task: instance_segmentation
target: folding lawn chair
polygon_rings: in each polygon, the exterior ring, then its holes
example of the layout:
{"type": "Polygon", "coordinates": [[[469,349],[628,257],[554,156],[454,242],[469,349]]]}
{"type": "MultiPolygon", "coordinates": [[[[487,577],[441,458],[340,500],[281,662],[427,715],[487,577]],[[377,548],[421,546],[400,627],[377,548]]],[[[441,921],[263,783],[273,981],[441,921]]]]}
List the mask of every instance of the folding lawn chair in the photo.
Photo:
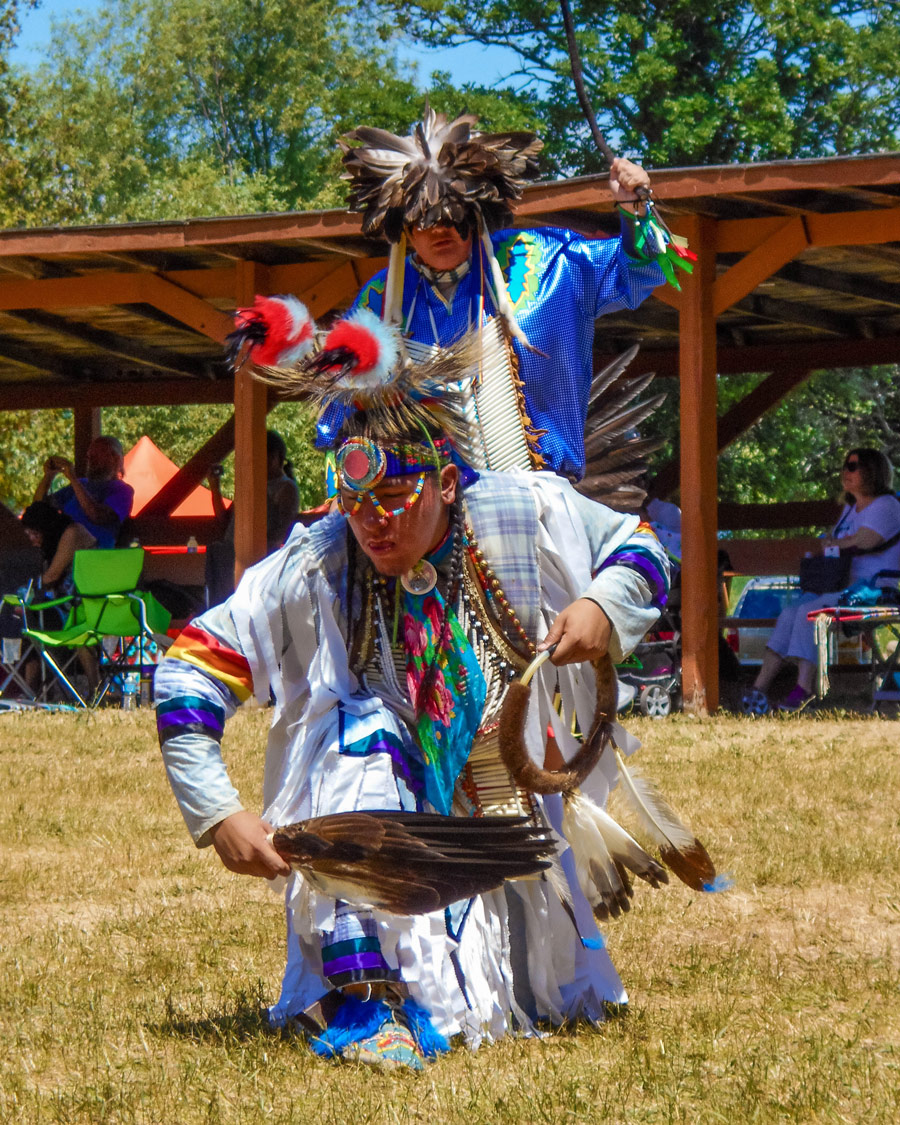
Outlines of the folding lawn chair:
{"type": "MultiPolygon", "coordinates": [[[[897,589],[888,588],[876,604],[855,604],[830,607],[817,611],[810,611],[807,616],[817,623],[818,659],[817,692],[820,698],[829,690],[827,635],[842,632],[847,635],[862,634],[871,653],[869,676],[871,695],[871,709],[877,712],[900,708],[900,606],[897,602],[897,589]]],[[[900,579],[900,571],[885,570],[876,575],[874,581],[892,578],[895,583],[900,579]]]]}
{"type": "Polygon", "coordinates": [[[172,615],[148,592],[137,589],[145,555],[142,548],[96,549],[76,551],[73,564],[74,595],[45,602],[42,608],[63,607],[68,615],[61,629],[26,628],[22,639],[32,642],[56,679],[82,707],[98,706],[119,676],[134,672],[144,676],[156,661],[150,658],[170,643],[166,633],[172,615]],[[69,670],[79,648],[92,649],[98,661],[99,681],[97,689],[90,700],[85,699],[74,683],[69,670]],[[105,638],[115,638],[110,648],[105,638]]]}
{"type": "Polygon", "coordinates": [[[15,704],[30,703],[36,695],[24,677],[25,664],[35,656],[33,644],[22,641],[23,616],[16,603],[20,598],[30,602],[39,586],[39,580],[43,567],[43,557],[39,548],[30,546],[0,549],[0,591],[4,595],[0,603],[0,707],[6,709],[15,704]]]}

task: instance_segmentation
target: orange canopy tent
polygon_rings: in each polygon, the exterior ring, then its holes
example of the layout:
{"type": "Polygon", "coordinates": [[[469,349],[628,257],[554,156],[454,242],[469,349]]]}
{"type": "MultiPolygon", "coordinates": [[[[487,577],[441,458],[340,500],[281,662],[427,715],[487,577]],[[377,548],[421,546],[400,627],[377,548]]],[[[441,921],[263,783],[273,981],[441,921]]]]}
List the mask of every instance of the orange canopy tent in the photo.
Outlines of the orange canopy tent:
{"type": "MultiPolygon", "coordinates": [[[[178,468],[154,443],[148,436],[144,435],[124,457],[125,468],[124,479],[135,491],[132,516],[138,515],[146,505],[177,472],[178,468]]],[[[211,490],[198,485],[171,514],[177,517],[208,517],[214,514],[211,490]]],[[[225,500],[226,509],[231,501],[225,500]]]]}

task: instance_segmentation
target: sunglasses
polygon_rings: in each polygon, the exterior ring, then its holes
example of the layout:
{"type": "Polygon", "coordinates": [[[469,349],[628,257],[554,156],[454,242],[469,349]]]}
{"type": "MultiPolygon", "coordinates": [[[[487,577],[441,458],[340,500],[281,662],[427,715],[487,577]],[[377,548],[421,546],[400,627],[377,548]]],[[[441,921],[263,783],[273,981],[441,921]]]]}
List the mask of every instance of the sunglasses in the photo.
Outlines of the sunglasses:
{"type": "Polygon", "coordinates": [[[858,470],[860,464],[858,460],[849,460],[844,463],[843,468],[848,471],[854,472],[858,470]]]}

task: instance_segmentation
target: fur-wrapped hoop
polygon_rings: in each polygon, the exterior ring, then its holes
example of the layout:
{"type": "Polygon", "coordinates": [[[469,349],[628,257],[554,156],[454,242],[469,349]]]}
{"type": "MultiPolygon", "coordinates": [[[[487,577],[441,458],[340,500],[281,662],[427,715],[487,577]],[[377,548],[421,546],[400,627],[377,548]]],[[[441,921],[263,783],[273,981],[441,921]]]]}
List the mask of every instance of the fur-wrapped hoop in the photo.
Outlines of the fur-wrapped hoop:
{"type": "Polygon", "coordinates": [[[537,156],[543,144],[533,132],[484,134],[476,131],[477,117],[465,114],[451,121],[426,105],[424,118],[407,137],[399,136],[383,129],[364,126],[350,132],[339,142],[343,152],[344,178],[350,182],[348,208],[363,213],[363,232],[372,235],[383,234],[390,242],[398,242],[406,226],[427,228],[442,223],[460,228],[477,226],[476,219],[479,214],[486,230],[497,229],[511,221],[511,203],[519,199],[526,182],[538,174],[537,156]]]}

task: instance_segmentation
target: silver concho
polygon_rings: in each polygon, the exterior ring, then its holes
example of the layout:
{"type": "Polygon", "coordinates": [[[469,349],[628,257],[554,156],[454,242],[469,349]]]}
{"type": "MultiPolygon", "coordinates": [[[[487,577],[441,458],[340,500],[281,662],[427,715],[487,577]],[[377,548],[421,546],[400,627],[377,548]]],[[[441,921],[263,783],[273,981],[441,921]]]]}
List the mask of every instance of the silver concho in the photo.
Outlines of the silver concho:
{"type": "Polygon", "coordinates": [[[437,580],[437,572],[434,566],[426,560],[422,559],[411,570],[403,574],[400,579],[403,588],[412,594],[419,596],[426,594],[435,588],[437,580]]]}

